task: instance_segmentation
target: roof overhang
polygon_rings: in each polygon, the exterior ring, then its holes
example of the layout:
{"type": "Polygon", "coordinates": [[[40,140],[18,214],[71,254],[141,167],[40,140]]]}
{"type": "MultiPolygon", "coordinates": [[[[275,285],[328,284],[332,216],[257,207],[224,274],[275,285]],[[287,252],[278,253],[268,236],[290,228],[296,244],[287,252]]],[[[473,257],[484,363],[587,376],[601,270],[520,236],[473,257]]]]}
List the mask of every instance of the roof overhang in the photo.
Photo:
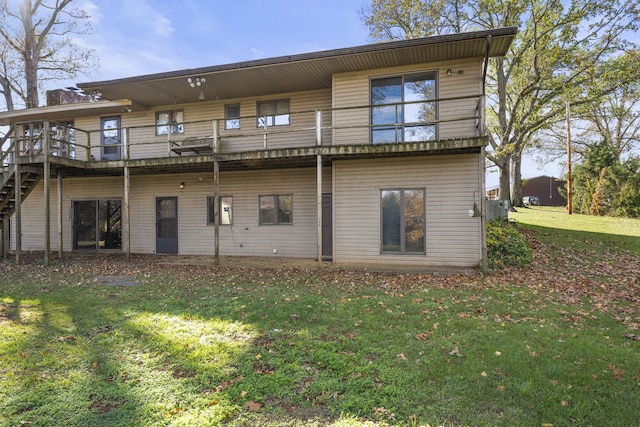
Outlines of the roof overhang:
{"type": "MultiPolygon", "coordinates": [[[[506,54],[517,33],[517,27],[502,28],[372,44],[360,46],[248,61],[222,65],[190,69],[95,82],[79,83],[78,87],[88,94],[99,91],[102,98],[110,100],[129,99],[140,109],[171,105],[197,102],[201,89],[206,100],[220,100],[324,89],[331,89],[334,74],[339,73],[471,58],[501,57],[506,54]],[[206,83],[199,87],[191,88],[185,79],[197,76],[206,78],[206,83]]],[[[99,111],[67,104],[48,111],[46,107],[0,114],[0,124],[32,117],[44,118],[60,116],[78,117],[83,114],[108,114],[107,108],[99,111]]]]}
{"type": "Polygon", "coordinates": [[[74,118],[99,115],[119,114],[135,105],[131,99],[119,99],[121,100],[109,101],[104,100],[100,101],[66,104],[10,111],[0,113],[0,125],[11,125],[15,123],[46,120],[57,121],[73,120],[74,118]]]}

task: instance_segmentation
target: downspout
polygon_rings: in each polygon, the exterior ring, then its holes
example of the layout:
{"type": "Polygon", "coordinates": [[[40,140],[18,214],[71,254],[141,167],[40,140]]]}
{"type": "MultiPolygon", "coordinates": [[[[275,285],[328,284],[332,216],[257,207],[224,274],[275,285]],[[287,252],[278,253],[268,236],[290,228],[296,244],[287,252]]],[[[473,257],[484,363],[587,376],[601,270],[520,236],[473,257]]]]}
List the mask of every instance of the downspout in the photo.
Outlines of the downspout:
{"type": "MultiPolygon", "coordinates": [[[[480,167],[481,174],[480,185],[481,189],[480,194],[480,204],[481,214],[480,218],[481,240],[481,270],[484,275],[488,270],[488,251],[487,244],[486,221],[486,172],[485,168],[486,162],[486,148],[482,145],[480,159],[481,164],[480,167]]],[[[486,116],[485,112],[486,106],[486,80],[491,43],[491,35],[486,36],[487,43],[484,62],[482,82],[481,115],[482,136],[486,136],[486,116]]]]}

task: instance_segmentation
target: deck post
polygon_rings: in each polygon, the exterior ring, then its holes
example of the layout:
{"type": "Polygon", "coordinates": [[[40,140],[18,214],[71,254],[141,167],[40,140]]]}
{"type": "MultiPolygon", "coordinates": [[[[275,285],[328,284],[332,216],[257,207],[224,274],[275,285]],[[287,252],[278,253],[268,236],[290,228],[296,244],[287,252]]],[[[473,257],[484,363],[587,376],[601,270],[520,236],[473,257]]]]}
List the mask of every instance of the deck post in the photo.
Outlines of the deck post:
{"type": "Polygon", "coordinates": [[[123,133],[124,155],[125,155],[123,173],[124,188],[123,191],[122,214],[121,223],[122,221],[122,239],[121,243],[124,247],[126,261],[129,262],[131,257],[130,244],[130,172],[128,164],[129,156],[129,149],[128,144],[129,130],[127,127],[123,133]]]}
{"type": "Polygon", "coordinates": [[[322,111],[320,110],[316,110],[316,145],[318,146],[322,146],[322,111]]]}
{"type": "Polygon", "coordinates": [[[216,119],[214,119],[212,125],[213,154],[218,154],[220,150],[220,145],[219,130],[218,132],[219,126],[219,121],[216,119]]]}
{"type": "Polygon", "coordinates": [[[50,123],[46,119],[44,122],[44,137],[42,142],[43,146],[44,162],[43,166],[44,172],[44,214],[45,218],[44,225],[44,234],[45,232],[44,241],[44,263],[45,267],[49,267],[51,260],[51,235],[50,237],[51,229],[50,219],[51,213],[50,204],[51,200],[50,193],[50,163],[49,159],[50,139],[50,123]]]}
{"type": "Polygon", "coordinates": [[[220,212],[219,189],[219,167],[218,154],[220,149],[219,126],[219,121],[214,118],[212,125],[213,127],[212,132],[214,160],[214,184],[213,193],[214,225],[214,265],[219,265],[219,234],[220,212]]]}
{"type": "Polygon", "coordinates": [[[15,221],[15,261],[16,265],[21,265],[21,248],[22,242],[21,227],[22,223],[21,212],[21,206],[22,198],[21,189],[22,185],[21,181],[20,154],[20,142],[17,138],[18,132],[18,125],[14,125],[16,126],[14,133],[16,136],[16,141],[14,144],[14,183],[15,221]]]}
{"type": "Polygon", "coordinates": [[[3,223],[2,246],[2,251],[0,255],[3,259],[7,259],[9,254],[10,246],[10,234],[11,230],[10,227],[11,225],[8,216],[3,217],[3,223]]]}
{"type": "Polygon", "coordinates": [[[57,222],[58,244],[58,258],[61,259],[63,258],[64,245],[63,244],[63,194],[62,170],[58,168],[57,173],[57,222]]]}
{"type": "Polygon", "coordinates": [[[317,221],[317,254],[318,262],[321,266],[323,260],[322,255],[323,255],[322,250],[323,245],[322,230],[323,217],[322,204],[322,157],[319,153],[317,156],[317,221]]]}
{"type": "Polygon", "coordinates": [[[214,185],[213,194],[214,201],[213,205],[214,213],[214,234],[215,232],[214,241],[214,265],[219,265],[219,233],[220,213],[219,190],[219,162],[217,158],[214,161],[214,185]]]}
{"type": "Polygon", "coordinates": [[[486,158],[485,148],[484,145],[481,149],[479,162],[480,176],[479,175],[480,189],[480,209],[481,213],[480,217],[481,259],[481,273],[486,274],[488,270],[488,250],[487,246],[486,223],[486,191],[485,172],[486,158]]]}

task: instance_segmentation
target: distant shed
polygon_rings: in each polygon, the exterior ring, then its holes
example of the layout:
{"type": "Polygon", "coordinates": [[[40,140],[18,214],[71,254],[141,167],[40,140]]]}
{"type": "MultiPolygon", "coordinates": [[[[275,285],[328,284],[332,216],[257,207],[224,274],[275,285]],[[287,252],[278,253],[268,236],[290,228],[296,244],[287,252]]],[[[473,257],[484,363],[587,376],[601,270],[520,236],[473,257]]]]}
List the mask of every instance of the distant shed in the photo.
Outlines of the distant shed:
{"type": "Polygon", "coordinates": [[[540,206],[566,206],[566,198],[561,195],[559,188],[566,185],[566,181],[549,176],[544,175],[528,179],[523,179],[522,186],[522,193],[523,197],[532,196],[538,197],[540,206]]]}

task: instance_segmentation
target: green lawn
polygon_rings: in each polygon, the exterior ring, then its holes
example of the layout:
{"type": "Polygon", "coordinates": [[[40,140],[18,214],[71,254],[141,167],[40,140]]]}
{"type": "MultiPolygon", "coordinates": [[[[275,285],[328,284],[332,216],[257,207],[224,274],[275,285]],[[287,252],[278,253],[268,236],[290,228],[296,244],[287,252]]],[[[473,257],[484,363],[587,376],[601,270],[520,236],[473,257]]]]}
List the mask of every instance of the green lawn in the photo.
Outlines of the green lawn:
{"type": "Polygon", "coordinates": [[[518,212],[510,212],[508,217],[529,228],[536,229],[547,237],[565,245],[572,246],[589,247],[595,244],[606,247],[620,247],[634,252],[640,255],[640,219],[602,217],[577,214],[568,215],[566,208],[537,207],[518,208],[518,212]]]}
{"type": "MultiPolygon", "coordinates": [[[[514,214],[520,224],[531,223],[524,230],[535,251],[531,267],[504,270],[489,276],[380,273],[357,271],[176,266],[161,263],[162,258],[136,257],[128,264],[119,256],[67,259],[45,269],[35,257],[22,266],[0,260],[0,409],[2,426],[209,426],[363,426],[538,426],[635,425],[640,417],[638,398],[640,391],[640,256],[626,248],[591,239],[625,241],[611,231],[563,232],[564,217],[559,212],[536,208],[514,214]],[[138,286],[111,286],[104,275],[125,275],[138,286]],[[576,262],[584,256],[583,246],[590,247],[584,269],[568,271],[564,262],[576,262]],[[559,218],[541,224],[547,214],[559,218]]],[[[626,231],[637,224],[632,221],[623,227],[626,231]]]]}

